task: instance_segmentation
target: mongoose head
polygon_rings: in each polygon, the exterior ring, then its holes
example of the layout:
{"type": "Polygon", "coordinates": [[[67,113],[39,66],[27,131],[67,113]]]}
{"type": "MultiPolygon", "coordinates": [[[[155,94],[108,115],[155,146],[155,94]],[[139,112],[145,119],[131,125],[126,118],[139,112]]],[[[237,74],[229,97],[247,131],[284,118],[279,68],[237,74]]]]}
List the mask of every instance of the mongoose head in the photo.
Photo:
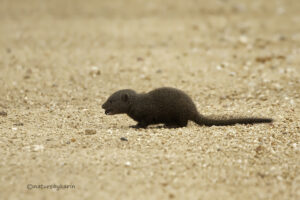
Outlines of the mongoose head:
{"type": "Polygon", "coordinates": [[[120,90],[112,94],[106,101],[102,106],[102,107],[105,111],[105,114],[110,115],[125,113],[127,113],[129,110],[130,105],[136,95],[136,92],[132,90],[128,89],[123,89],[125,90],[120,90]]]}

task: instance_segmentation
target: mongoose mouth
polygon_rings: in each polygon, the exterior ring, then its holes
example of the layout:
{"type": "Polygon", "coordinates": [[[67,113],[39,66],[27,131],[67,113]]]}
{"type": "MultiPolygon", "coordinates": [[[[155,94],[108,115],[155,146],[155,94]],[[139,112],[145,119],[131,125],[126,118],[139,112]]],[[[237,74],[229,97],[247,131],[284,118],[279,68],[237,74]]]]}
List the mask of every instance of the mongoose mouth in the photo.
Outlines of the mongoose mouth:
{"type": "Polygon", "coordinates": [[[108,115],[113,115],[114,113],[113,114],[112,109],[107,109],[106,111],[105,109],[105,114],[108,115]]]}

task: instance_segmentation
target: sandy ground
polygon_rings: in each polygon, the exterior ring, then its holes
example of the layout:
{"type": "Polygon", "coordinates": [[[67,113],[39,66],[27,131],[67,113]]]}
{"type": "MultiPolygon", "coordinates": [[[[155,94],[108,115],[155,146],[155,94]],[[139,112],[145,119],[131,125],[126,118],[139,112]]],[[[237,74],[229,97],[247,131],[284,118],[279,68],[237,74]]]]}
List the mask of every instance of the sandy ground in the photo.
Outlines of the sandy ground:
{"type": "Polygon", "coordinates": [[[193,1],[168,0],[164,1],[121,0],[115,1],[79,1],[0,0],[0,190],[0,199],[223,199],[300,199],[300,29],[299,0],[288,0],[264,1],[260,0],[236,1],[229,0],[193,1]],[[184,90],[191,96],[202,114],[217,116],[255,116],[272,117],[276,120],[273,124],[251,125],[239,125],[227,127],[201,127],[191,122],[186,128],[166,129],[154,127],[138,131],[128,127],[136,123],[125,115],[105,116],[100,106],[110,94],[118,89],[131,88],[139,92],[146,92],[161,86],[170,86],[184,90]],[[57,189],[39,188],[42,183],[44,187],[70,185],[75,187],[57,189]],[[123,136],[129,141],[121,141],[123,136]]]}

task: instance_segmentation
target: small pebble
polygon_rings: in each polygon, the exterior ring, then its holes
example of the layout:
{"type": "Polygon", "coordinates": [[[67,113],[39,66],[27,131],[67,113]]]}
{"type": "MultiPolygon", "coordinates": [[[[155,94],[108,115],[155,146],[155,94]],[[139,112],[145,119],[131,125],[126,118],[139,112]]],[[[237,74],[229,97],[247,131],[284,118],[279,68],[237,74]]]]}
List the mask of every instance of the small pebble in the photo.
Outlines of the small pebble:
{"type": "Polygon", "coordinates": [[[143,61],[145,60],[141,57],[139,57],[138,56],[137,61],[143,61]]]}
{"type": "Polygon", "coordinates": [[[272,60],[272,57],[270,56],[267,56],[263,57],[256,57],[255,61],[260,63],[264,63],[272,60]]]}
{"type": "Polygon", "coordinates": [[[0,116],[2,116],[6,117],[7,116],[7,112],[1,111],[0,112],[0,116]]]}
{"type": "Polygon", "coordinates": [[[232,76],[236,76],[236,72],[230,72],[229,75],[232,76]]]}
{"type": "Polygon", "coordinates": [[[111,134],[114,132],[110,129],[106,131],[110,134],[111,134]]]}
{"type": "Polygon", "coordinates": [[[23,78],[26,79],[30,79],[30,75],[26,74],[28,75],[24,75],[23,78]]]}
{"type": "Polygon", "coordinates": [[[244,44],[248,43],[248,39],[247,36],[242,35],[242,36],[239,37],[239,42],[243,44],[244,44]]]}
{"type": "Polygon", "coordinates": [[[86,135],[92,135],[96,134],[96,130],[92,129],[86,129],[85,132],[86,135]]]}
{"type": "Polygon", "coordinates": [[[264,150],[264,147],[260,145],[255,149],[255,150],[257,154],[261,154],[264,150]]]}
{"type": "Polygon", "coordinates": [[[90,71],[89,74],[93,77],[95,77],[101,75],[101,72],[98,66],[92,66],[90,71]]]}
{"type": "Polygon", "coordinates": [[[36,151],[40,151],[44,150],[44,146],[42,145],[33,145],[33,149],[31,150],[36,151]]]}
{"type": "Polygon", "coordinates": [[[121,137],[120,140],[123,141],[127,141],[129,140],[125,137],[121,137]]]}
{"type": "Polygon", "coordinates": [[[24,124],[20,122],[13,124],[15,126],[23,126],[24,124]]]}

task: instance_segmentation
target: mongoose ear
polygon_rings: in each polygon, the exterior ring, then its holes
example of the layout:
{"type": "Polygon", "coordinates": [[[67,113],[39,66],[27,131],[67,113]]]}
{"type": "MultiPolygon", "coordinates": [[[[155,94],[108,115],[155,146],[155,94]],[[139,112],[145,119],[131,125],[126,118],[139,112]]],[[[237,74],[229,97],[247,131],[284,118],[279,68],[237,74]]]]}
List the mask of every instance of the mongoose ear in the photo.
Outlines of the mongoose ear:
{"type": "Polygon", "coordinates": [[[123,93],[121,97],[122,101],[127,102],[129,97],[128,94],[125,93],[124,95],[123,93]]]}

